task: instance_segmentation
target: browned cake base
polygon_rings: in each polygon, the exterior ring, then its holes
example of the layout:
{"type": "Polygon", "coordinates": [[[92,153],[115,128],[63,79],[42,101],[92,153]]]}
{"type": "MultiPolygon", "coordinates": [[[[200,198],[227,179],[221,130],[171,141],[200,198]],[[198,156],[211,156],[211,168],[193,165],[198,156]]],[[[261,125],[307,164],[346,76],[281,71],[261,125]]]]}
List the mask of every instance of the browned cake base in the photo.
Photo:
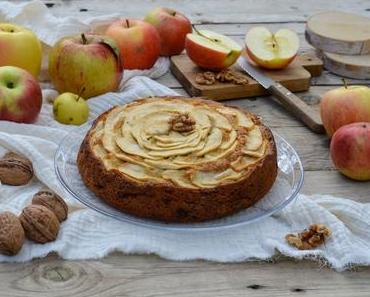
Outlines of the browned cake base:
{"type": "Polygon", "coordinates": [[[112,206],[129,214],[144,218],[148,218],[168,222],[197,222],[219,218],[229,215],[253,205],[269,191],[275,180],[277,173],[276,146],[271,132],[266,126],[260,126],[264,139],[268,139],[268,147],[264,158],[252,165],[246,176],[236,182],[219,185],[213,188],[204,188],[194,189],[181,187],[171,183],[164,184],[147,181],[135,180],[114,169],[107,170],[101,160],[96,157],[91,147],[91,139],[90,134],[98,123],[106,117],[108,111],[97,119],[82,143],[78,156],[77,163],[82,179],[88,188],[93,191],[96,195],[112,206]]]}

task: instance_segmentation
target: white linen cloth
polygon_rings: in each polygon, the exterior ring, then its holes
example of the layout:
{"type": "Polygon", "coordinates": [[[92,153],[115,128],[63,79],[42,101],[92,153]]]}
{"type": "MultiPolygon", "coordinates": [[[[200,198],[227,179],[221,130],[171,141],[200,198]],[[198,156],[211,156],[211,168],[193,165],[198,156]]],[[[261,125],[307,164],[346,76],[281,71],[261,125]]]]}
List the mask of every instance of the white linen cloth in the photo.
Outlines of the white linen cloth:
{"type": "MultiPolygon", "coordinates": [[[[0,185],[0,212],[8,210],[19,214],[24,206],[30,202],[32,195],[46,185],[64,197],[73,210],[67,221],[63,223],[57,241],[42,245],[27,241],[18,255],[13,257],[0,255],[0,262],[14,261],[21,262],[44,256],[51,252],[57,252],[63,259],[97,259],[105,256],[113,251],[121,251],[125,253],[157,254],[167,259],[180,260],[202,259],[223,262],[233,262],[271,259],[278,252],[297,259],[308,258],[318,259],[324,261],[336,270],[342,270],[354,265],[370,265],[370,204],[357,203],[353,201],[329,196],[316,195],[309,197],[302,195],[293,203],[275,215],[249,225],[218,231],[203,231],[191,232],[150,229],[118,221],[86,208],[65,193],[58,181],[54,171],[53,157],[60,141],[72,127],[60,124],[52,119],[51,104],[47,102],[47,97],[53,95],[53,90],[44,90],[44,102],[42,111],[37,122],[31,125],[0,121],[0,156],[9,150],[25,155],[33,162],[36,177],[26,186],[15,187],[0,185]],[[300,251],[287,245],[284,238],[286,234],[304,229],[312,223],[320,223],[328,225],[334,234],[323,245],[311,251],[300,251]]],[[[53,43],[57,37],[70,33],[76,33],[82,30],[88,30],[91,21],[84,23],[72,18],[57,19],[38,1],[15,5],[4,1],[0,7],[0,20],[12,21],[29,27],[34,30],[47,45],[53,43]]],[[[146,77],[136,75],[140,74],[155,78],[165,73],[168,69],[168,60],[160,59],[153,69],[143,72],[133,72],[127,71],[119,93],[110,93],[89,100],[90,120],[114,105],[122,104],[143,96],[158,95],[176,95],[173,91],[146,77]]],[[[102,17],[101,21],[109,19],[102,17]]]]}

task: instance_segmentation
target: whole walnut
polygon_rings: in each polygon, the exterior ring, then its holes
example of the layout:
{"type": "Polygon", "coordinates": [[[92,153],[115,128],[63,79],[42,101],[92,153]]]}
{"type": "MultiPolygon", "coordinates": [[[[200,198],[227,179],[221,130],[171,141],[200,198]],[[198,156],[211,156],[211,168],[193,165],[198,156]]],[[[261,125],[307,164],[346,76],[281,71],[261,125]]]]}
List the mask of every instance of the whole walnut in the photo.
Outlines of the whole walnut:
{"type": "Polygon", "coordinates": [[[7,255],[16,255],[21,249],[23,245],[25,238],[25,234],[20,221],[17,216],[10,212],[4,212],[0,214],[0,253],[7,255]]]}
{"type": "Polygon", "coordinates": [[[60,226],[59,220],[53,212],[44,206],[40,205],[30,205],[24,208],[20,216],[20,220],[25,232],[26,237],[31,240],[38,243],[45,243],[53,241],[57,238],[60,226]]]}
{"type": "Polygon", "coordinates": [[[66,220],[68,215],[68,207],[64,200],[59,196],[50,190],[46,189],[38,192],[34,195],[32,200],[32,204],[37,205],[42,205],[54,212],[54,213],[57,217],[60,223],[66,220]]]}
{"type": "Polygon", "coordinates": [[[33,177],[33,170],[32,163],[28,159],[24,157],[11,152],[4,155],[0,160],[0,179],[1,183],[9,185],[15,185],[13,186],[23,185],[27,184],[33,177]]]}

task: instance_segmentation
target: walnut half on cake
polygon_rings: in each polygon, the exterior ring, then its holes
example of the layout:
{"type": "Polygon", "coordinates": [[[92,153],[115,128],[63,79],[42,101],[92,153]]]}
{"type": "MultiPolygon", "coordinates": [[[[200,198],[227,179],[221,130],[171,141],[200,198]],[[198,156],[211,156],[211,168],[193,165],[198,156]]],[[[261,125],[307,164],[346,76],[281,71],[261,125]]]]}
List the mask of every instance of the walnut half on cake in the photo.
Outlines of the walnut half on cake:
{"type": "Polygon", "coordinates": [[[98,117],[87,134],[80,148],[77,161],[80,174],[86,186],[107,203],[131,215],[169,222],[197,222],[219,218],[229,215],[253,205],[269,191],[275,180],[277,173],[276,146],[271,132],[254,114],[232,107],[228,107],[213,101],[194,98],[172,97],[143,98],[126,105],[114,107],[98,117]]]}

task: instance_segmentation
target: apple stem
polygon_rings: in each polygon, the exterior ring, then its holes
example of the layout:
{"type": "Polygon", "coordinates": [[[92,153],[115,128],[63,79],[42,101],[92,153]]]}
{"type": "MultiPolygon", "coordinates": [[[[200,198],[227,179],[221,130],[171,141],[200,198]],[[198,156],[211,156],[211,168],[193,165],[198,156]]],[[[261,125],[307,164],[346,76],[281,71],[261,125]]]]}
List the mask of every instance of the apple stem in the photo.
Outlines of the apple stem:
{"type": "Polygon", "coordinates": [[[82,43],[85,44],[87,43],[87,41],[86,37],[84,33],[81,34],[82,43]]]}
{"type": "Polygon", "coordinates": [[[82,87],[79,92],[78,95],[77,99],[75,100],[78,102],[82,95],[85,90],[85,87],[82,87]]]}
{"type": "Polygon", "coordinates": [[[176,15],[176,11],[173,11],[172,14],[172,16],[175,16],[176,15]]]}
{"type": "Polygon", "coordinates": [[[342,77],[342,81],[344,85],[345,89],[349,88],[348,87],[347,81],[343,78],[342,77]]]}
{"type": "Polygon", "coordinates": [[[207,36],[202,33],[198,30],[196,29],[194,25],[192,25],[193,28],[196,33],[201,36],[211,41],[215,42],[219,42],[219,41],[218,39],[214,39],[207,36]]]}
{"type": "Polygon", "coordinates": [[[130,27],[129,22],[128,18],[127,20],[126,18],[126,25],[128,29],[130,27]]]}

